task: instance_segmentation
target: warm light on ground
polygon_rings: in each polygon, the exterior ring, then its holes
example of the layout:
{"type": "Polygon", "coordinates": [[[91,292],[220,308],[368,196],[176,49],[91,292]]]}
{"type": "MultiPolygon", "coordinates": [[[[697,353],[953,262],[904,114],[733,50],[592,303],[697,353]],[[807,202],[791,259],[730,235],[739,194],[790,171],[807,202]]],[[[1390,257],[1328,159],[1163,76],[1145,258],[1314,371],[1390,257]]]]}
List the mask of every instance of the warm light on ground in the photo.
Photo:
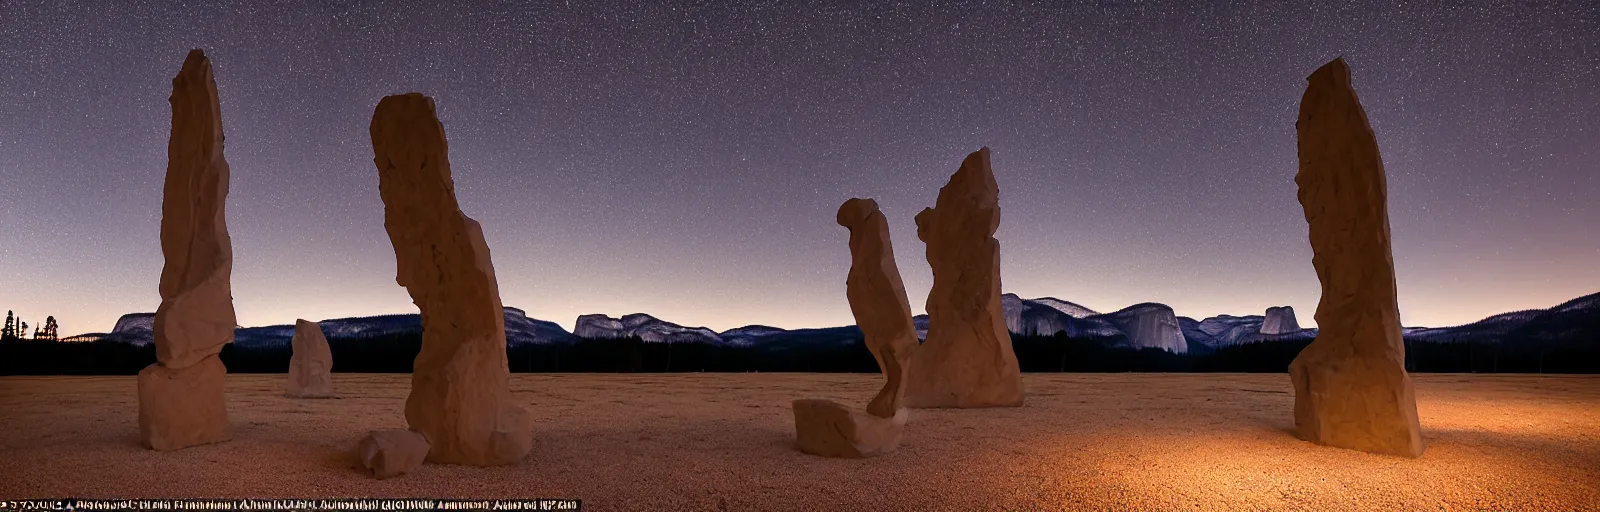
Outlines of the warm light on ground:
{"type": "Polygon", "coordinates": [[[586,509],[822,509],[840,506],[873,510],[1094,509],[1185,510],[1582,510],[1600,502],[1600,376],[1416,375],[1419,406],[1428,452],[1415,461],[1316,446],[1292,438],[1291,393],[1287,375],[1129,374],[1027,375],[1028,403],[1015,409],[913,411],[901,450],[875,459],[835,461],[793,451],[792,398],[821,397],[862,405],[882,381],[875,375],[757,374],[605,375],[513,375],[513,392],[541,418],[533,454],[517,467],[475,468],[430,465],[395,480],[375,481],[357,474],[348,451],[367,430],[400,426],[409,375],[334,375],[341,400],[292,400],[281,397],[284,375],[231,375],[228,387],[234,441],[162,454],[138,447],[133,377],[1,377],[0,497],[319,497],[381,496],[583,498],[586,509]]]}

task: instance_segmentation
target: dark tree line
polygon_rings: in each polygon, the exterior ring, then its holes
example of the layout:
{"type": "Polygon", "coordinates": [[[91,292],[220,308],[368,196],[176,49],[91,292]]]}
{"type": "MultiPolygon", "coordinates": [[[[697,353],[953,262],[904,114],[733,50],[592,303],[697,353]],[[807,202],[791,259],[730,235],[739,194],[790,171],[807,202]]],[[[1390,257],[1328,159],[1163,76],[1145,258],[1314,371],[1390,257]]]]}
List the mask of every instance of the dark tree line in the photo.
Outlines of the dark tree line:
{"type": "MultiPolygon", "coordinates": [[[[572,373],[774,372],[876,372],[876,363],[862,341],[858,339],[822,347],[808,347],[784,350],[721,346],[699,343],[653,343],[634,338],[617,339],[585,339],[569,344],[521,344],[509,346],[507,350],[508,366],[511,372],[572,373]]],[[[370,337],[329,339],[335,372],[408,373],[413,370],[413,361],[421,347],[421,333],[411,332],[370,337]]],[[[288,348],[249,348],[228,344],[221,356],[231,373],[286,373],[290,354],[288,348]]]]}
{"type": "MultiPolygon", "coordinates": [[[[0,340],[15,339],[24,339],[29,336],[28,323],[15,315],[13,311],[8,310],[3,328],[0,328],[0,340]]],[[[54,341],[59,339],[57,323],[53,316],[47,316],[44,325],[36,326],[32,332],[32,339],[54,341]]]]}
{"type": "MultiPolygon", "coordinates": [[[[877,365],[861,339],[782,346],[728,346],[691,343],[654,343],[633,339],[585,339],[569,344],[519,344],[507,348],[508,366],[512,372],[877,372],[877,365]]],[[[1174,354],[1157,349],[1134,350],[1107,346],[1106,340],[1076,339],[1063,336],[1015,336],[1012,344],[1024,372],[1282,372],[1310,339],[1270,341],[1209,349],[1197,347],[1188,354],[1174,354]]],[[[1530,341],[1492,344],[1407,342],[1407,370],[1420,372],[1600,373],[1600,351],[1594,346],[1544,346],[1530,341]]],[[[155,362],[154,345],[139,346],[108,340],[80,343],[8,338],[0,342],[0,375],[110,374],[130,375],[155,362]]],[[[369,337],[329,339],[335,372],[372,373],[409,373],[421,345],[420,331],[369,337]]],[[[282,373],[288,369],[289,346],[254,347],[226,344],[220,356],[231,373],[282,373]]]]}

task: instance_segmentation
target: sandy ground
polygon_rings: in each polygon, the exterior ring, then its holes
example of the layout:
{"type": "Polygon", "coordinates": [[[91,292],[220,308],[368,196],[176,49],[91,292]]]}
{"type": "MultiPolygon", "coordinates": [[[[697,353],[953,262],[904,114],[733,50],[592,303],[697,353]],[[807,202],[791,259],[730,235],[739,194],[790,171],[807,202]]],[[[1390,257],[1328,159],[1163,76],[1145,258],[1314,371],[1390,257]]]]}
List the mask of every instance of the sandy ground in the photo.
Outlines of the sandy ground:
{"type": "Polygon", "coordinates": [[[895,453],[866,460],[825,459],[794,451],[791,399],[821,396],[863,405],[881,381],[876,375],[753,374],[513,375],[514,394],[541,418],[533,454],[519,466],[492,468],[431,465],[396,479],[377,481],[359,474],[350,450],[368,430],[401,427],[409,375],[335,374],[338,400],[284,399],[282,375],[230,375],[228,385],[233,441],[163,454],[138,446],[134,377],[4,377],[0,387],[0,499],[36,497],[362,497],[581,498],[587,510],[1600,510],[1600,376],[1417,375],[1418,405],[1429,448],[1420,460],[1374,455],[1307,444],[1290,435],[1292,394],[1286,374],[1028,374],[1026,406],[1004,410],[913,410],[904,443],[895,453]]]}

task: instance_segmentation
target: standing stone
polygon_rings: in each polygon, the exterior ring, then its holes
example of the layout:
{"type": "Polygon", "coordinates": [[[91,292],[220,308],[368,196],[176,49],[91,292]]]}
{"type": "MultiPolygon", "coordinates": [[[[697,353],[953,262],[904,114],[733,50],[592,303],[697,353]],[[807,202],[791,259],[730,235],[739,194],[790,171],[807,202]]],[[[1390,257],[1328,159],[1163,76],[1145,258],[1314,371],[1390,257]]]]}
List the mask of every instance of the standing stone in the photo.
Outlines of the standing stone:
{"type": "Polygon", "coordinates": [[[803,452],[832,457],[864,457],[892,451],[898,446],[907,415],[903,405],[905,388],[904,373],[918,342],[906,292],[894,259],[887,222],[874,200],[857,198],[846,201],[837,212],[836,222],[850,230],[852,265],[847,278],[847,295],[852,312],[870,350],[888,381],[869,404],[865,414],[832,401],[815,399],[797,400],[793,403],[797,433],[797,445],[803,452]]]}
{"type": "Polygon", "coordinates": [[[223,389],[225,369],[218,356],[223,346],[233,340],[235,315],[231,300],[231,241],[225,225],[225,205],[229,181],[229,168],[224,156],[219,100],[210,62],[200,49],[190,51],[179,74],[173,79],[173,92],[169,99],[173,115],[168,164],[164,187],[160,236],[165,261],[158,288],[162,300],[152,325],[157,362],[138,374],[139,422],[142,443],[149,448],[166,451],[230,439],[223,389]]]}
{"type": "Polygon", "coordinates": [[[406,403],[406,417],[411,429],[423,434],[431,446],[427,461],[471,465],[505,465],[518,463],[532,449],[532,416],[510,400],[504,315],[489,251],[478,223],[461,212],[453,188],[444,130],[436,116],[433,100],[418,93],[384,97],[376,108],[370,128],[382,200],[385,205],[385,225],[396,254],[397,283],[406,288],[420,310],[423,332],[422,348],[415,361],[412,390],[406,403]]]}
{"type": "Polygon", "coordinates": [[[954,407],[1020,406],[1024,400],[1020,372],[1006,326],[1001,294],[999,243],[993,236],[999,225],[998,188],[991,169],[988,147],[968,155],[948,184],[940,189],[935,208],[925,209],[915,217],[919,238],[926,243],[926,256],[935,278],[926,305],[930,323],[925,341],[915,353],[908,372],[907,405],[915,408],[954,407]]]}
{"type": "Polygon", "coordinates": [[[331,376],[332,357],[329,345],[318,323],[297,319],[291,343],[292,353],[288,372],[286,396],[292,398],[327,398],[333,396],[331,376]]]}
{"type": "Polygon", "coordinates": [[[1350,81],[1349,70],[1341,57],[1320,68],[1309,77],[1297,124],[1300,169],[1296,177],[1300,199],[1309,225],[1314,267],[1322,285],[1322,295],[1315,316],[1320,332],[1290,365],[1289,371],[1295,391],[1295,422],[1299,436],[1316,443],[1370,452],[1416,457],[1424,451],[1411,380],[1406,372],[1386,206],[1386,178],[1375,138],[1350,81]]]}

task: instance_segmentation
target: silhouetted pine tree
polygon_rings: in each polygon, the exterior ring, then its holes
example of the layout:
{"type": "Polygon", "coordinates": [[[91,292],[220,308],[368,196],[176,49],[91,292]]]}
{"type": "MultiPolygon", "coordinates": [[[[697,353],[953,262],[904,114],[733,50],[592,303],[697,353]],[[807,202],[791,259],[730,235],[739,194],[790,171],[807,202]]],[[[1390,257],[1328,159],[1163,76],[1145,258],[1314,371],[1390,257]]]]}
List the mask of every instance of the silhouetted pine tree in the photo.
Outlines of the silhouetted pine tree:
{"type": "Polygon", "coordinates": [[[8,310],[3,330],[0,330],[0,339],[16,337],[15,321],[13,311],[8,310]]]}
{"type": "Polygon", "coordinates": [[[59,341],[58,332],[58,325],[53,316],[47,316],[43,330],[43,333],[46,339],[53,341],[59,341]]]}

